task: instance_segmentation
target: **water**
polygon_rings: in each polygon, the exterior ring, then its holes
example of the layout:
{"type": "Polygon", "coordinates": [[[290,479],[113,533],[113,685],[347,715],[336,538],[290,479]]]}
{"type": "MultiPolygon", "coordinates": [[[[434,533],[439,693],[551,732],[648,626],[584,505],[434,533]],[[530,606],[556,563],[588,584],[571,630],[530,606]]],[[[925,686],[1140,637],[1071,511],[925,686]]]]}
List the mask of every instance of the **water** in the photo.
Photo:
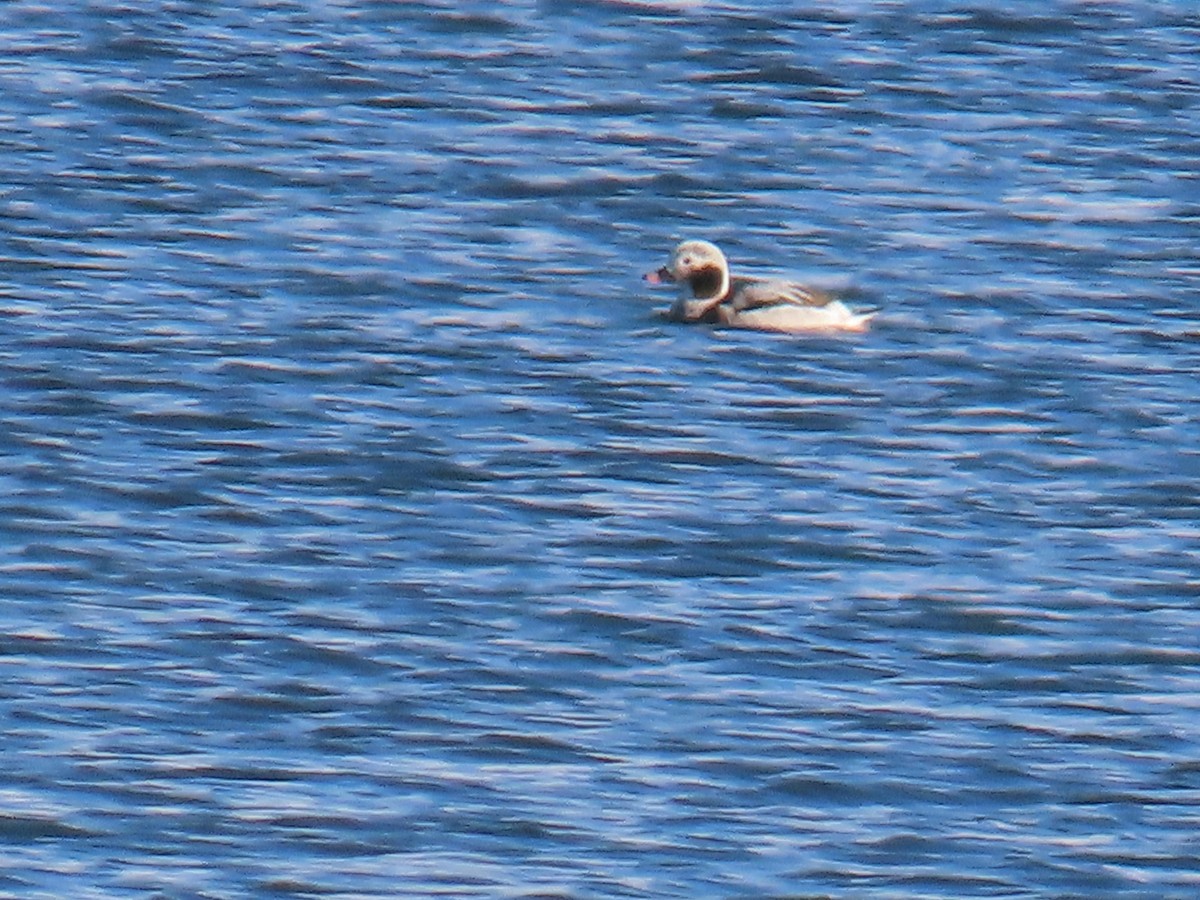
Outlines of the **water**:
{"type": "Polygon", "coordinates": [[[1200,434],[1196,160],[1200,154],[1199,25],[1189,3],[887,4],[621,3],[5,4],[0,69],[0,355],[2,444],[0,894],[25,897],[1192,897],[1200,880],[1200,434]],[[743,271],[779,271],[855,290],[854,303],[883,309],[872,333],[845,339],[712,331],[657,319],[669,300],[638,281],[682,236],[717,240],[743,271]]]}

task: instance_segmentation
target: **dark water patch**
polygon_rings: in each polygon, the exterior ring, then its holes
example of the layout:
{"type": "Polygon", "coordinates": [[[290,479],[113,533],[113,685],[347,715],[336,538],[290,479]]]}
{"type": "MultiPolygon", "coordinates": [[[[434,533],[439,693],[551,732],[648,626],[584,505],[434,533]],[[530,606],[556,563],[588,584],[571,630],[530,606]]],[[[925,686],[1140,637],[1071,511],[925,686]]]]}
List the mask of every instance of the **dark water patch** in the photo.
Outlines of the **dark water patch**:
{"type": "Polygon", "coordinates": [[[50,819],[31,817],[0,815],[0,837],[7,841],[25,843],[51,839],[78,838],[92,838],[100,836],[93,832],[50,819]]]}

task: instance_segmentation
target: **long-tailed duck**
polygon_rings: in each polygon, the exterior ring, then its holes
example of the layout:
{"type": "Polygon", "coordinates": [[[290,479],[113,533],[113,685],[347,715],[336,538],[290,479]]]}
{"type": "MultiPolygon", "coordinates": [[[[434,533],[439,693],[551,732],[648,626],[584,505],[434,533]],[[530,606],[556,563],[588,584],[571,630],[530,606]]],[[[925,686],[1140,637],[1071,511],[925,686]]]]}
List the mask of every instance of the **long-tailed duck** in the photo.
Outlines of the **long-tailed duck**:
{"type": "Polygon", "coordinates": [[[652,284],[676,283],[680,293],[666,316],[673,321],[711,323],[743,328],[784,332],[802,332],[865,331],[875,312],[855,313],[841,301],[820,290],[785,280],[731,277],[727,260],[719,248],[707,241],[687,240],[675,247],[668,265],[643,276],[652,284]]]}

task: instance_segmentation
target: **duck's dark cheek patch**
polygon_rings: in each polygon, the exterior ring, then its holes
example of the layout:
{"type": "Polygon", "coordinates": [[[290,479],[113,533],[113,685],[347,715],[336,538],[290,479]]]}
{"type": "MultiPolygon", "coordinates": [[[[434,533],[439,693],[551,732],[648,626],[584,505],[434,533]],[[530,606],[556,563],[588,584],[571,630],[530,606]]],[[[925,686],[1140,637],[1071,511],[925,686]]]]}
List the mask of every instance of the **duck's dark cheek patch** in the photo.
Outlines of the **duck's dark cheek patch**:
{"type": "Polygon", "coordinates": [[[721,271],[715,267],[706,267],[695,272],[689,277],[689,282],[694,298],[712,298],[720,289],[723,281],[721,271]]]}

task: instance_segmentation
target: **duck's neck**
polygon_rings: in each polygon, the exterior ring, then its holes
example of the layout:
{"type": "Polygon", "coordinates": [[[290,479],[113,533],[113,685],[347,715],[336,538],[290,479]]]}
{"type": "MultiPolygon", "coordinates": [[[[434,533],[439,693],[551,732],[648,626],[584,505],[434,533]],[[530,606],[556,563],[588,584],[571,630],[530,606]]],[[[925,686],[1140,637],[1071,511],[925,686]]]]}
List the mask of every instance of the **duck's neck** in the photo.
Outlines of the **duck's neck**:
{"type": "Polygon", "coordinates": [[[693,298],[697,300],[709,300],[716,301],[723,300],[729,291],[729,277],[728,272],[724,267],[716,266],[707,266],[692,273],[688,280],[688,284],[691,290],[693,298]]]}

